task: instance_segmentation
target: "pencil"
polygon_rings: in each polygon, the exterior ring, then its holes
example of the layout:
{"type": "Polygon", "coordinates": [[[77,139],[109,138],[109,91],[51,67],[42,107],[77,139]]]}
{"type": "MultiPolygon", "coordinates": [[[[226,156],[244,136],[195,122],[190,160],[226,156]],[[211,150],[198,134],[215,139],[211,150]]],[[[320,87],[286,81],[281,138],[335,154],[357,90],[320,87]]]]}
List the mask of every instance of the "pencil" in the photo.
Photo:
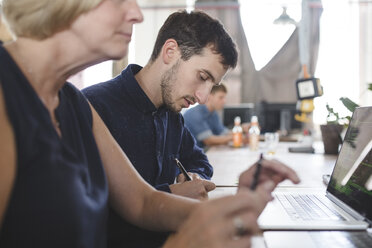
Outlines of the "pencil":
{"type": "Polygon", "coordinates": [[[263,159],[263,153],[260,154],[260,159],[258,160],[256,169],[254,175],[252,183],[250,187],[251,190],[255,190],[258,184],[258,182],[260,174],[262,168],[262,164],[261,163],[263,159]]]}
{"type": "Polygon", "coordinates": [[[185,176],[187,182],[188,181],[192,181],[192,179],[183,166],[180,161],[176,158],[175,159],[176,163],[178,167],[184,176],[185,176]]]}

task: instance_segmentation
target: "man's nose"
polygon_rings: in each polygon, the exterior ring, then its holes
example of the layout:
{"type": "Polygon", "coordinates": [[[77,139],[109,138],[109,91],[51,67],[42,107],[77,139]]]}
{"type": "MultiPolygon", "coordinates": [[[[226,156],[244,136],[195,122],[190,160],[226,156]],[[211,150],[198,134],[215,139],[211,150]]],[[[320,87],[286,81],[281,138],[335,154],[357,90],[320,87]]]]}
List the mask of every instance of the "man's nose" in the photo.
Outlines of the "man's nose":
{"type": "Polygon", "coordinates": [[[213,85],[212,84],[210,85],[206,84],[208,85],[204,85],[198,88],[195,94],[196,97],[199,104],[205,104],[211,91],[213,85]]]}

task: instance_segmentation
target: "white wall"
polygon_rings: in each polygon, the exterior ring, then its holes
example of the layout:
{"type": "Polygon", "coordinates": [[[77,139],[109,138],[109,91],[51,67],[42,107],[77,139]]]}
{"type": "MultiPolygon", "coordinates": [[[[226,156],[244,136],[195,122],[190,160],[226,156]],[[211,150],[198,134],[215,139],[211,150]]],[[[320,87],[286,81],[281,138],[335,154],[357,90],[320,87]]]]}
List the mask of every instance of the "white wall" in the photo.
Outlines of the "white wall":
{"type": "Polygon", "coordinates": [[[323,0],[323,4],[324,10],[322,15],[320,24],[321,26],[319,55],[316,76],[319,77],[324,88],[324,96],[315,99],[315,104],[316,108],[314,112],[314,119],[315,123],[324,123],[326,120],[327,111],[324,104],[328,103],[344,116],[350,114],[338,99],[341,97],[348,97],[354,101],[359,102],[359,33],[359,6],[348,0],[323,0]]]}
{"type": "Polygon", "coordinates": [[[156,38],[159,30],[161,26],[172,11],[170,10],[162,10],[144,9],[143,12],[144,18],[144,22],[135,26],[135,30],[133,40],[131,44],[129,53],[128,62],[131,63],[135,63],[144,66],[148,61],[151,55],[156,38]]]}
{"type": "Polygon", "coordinates": [[[360,32],[360,91],[359,95],[360,99],[360,103],[363,105],[372,105],[372,91],[368,91],[367,88],[369,83],[372,83],[372,22],[372,3],[368,4],[362,5],[360,7],[360,25],[361,23],[360,32]]]}
{"type": "Polygon", "coordinates": [[[128,63],[135,63],[144,66],[148,61],[151,55],[159,29],[163,24],[168,16],[179,9],[189,6],[193,5],[194,1],[186,0],[165,0],[161,1],[157,0],[138,0],[139,5],[141,6],[144,17],[144,22],[135,26],[134,36],[130,47],[128,63]]]}

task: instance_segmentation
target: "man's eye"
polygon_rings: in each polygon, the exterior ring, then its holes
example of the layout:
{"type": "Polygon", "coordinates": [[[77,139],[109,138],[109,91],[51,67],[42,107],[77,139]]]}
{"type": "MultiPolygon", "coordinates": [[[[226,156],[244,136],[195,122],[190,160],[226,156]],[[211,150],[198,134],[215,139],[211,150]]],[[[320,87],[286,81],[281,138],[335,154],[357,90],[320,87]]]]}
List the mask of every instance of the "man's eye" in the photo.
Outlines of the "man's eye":
{"type": "Polygon", "coordinates": [[[208,77],[206,77],[202,75],[200,75],[200,79],[203,81],[207,81],[208,77]]]}

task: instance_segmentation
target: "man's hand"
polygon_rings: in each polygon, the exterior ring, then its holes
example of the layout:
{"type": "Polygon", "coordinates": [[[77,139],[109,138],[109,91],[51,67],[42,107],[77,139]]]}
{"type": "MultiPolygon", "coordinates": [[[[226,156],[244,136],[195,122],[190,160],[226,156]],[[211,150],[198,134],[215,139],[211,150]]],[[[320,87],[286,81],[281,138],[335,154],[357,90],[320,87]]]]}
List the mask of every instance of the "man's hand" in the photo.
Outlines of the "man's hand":
{"type": "MultiPolygon", "coordinates": [[[[186,181],[186,178],[185,177],[182,173],[178,175],[176,180],[178,183],[182,183],[186,181]]],[[[193,180],[196,179],[201,179],[199,175],[195,173],[188,172],[188,174],[193,180]]]]}
{"type": "MultiPolygon", "coordinates": [[[[300,180],[295,171],[290,168],[282,163],[276,160],[267,160],[263,159],[261,163],[262,167],[258,180],[258,185],[269,181],[273,181],[273,186],[272,190],[274,190],[277,184],[287,179],[291,180],[293,183],[298,184],[300,180]]],[[[257,166],[257,165],[252,166],[241,174],[239,180],[239,189],[244,187],[249,188],[252,183],[254,174],[257,166]]]]}
{"type": "Polygon", "coordinates": [[[198,178],[194,175],[192,181],[183,181],[185,182],[170,185],[170,189],[173,194],[179,195],[196,199],[203,200],[208,199],[208,192],[215,189],[215,185],[213,182],[205,180],[198,178]]]}

